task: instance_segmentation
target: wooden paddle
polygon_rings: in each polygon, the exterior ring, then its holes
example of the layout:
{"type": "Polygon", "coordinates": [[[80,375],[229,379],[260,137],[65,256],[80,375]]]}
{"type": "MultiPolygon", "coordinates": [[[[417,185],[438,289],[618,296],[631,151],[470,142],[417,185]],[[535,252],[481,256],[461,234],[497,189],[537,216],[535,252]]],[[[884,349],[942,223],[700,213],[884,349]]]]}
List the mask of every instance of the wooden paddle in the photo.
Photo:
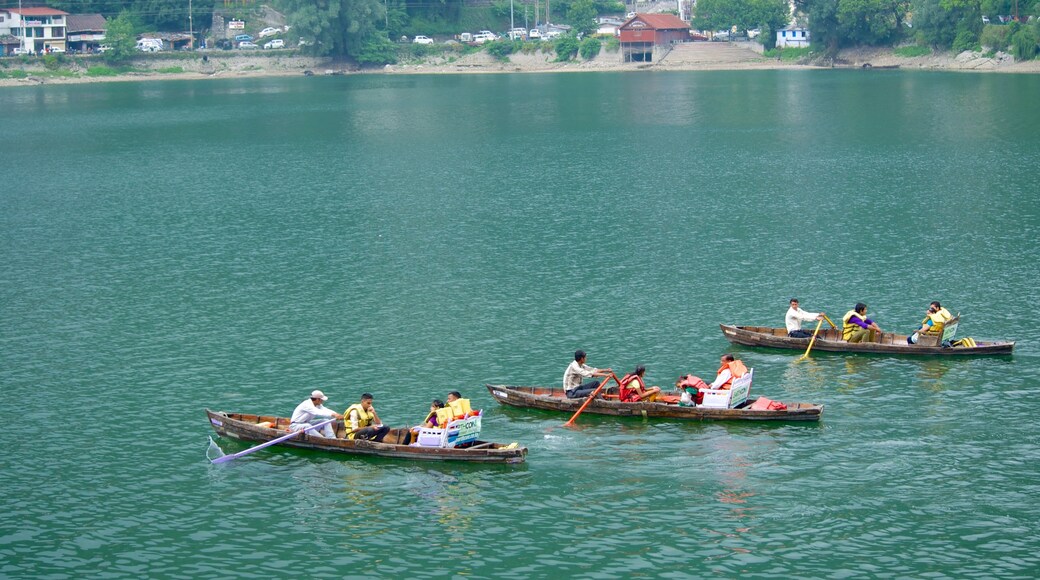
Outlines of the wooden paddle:
{"type": "Polygon", "coordinates": [[[812,349],[818,333],[822,324],[823,320],[820,320],[812,336],[809,344],[804,354],[798,359],[799,361],[807,358],[811,349],[812,349]]]}
{"type": "Polygon", "coordinates": [[[254,452],[261,449],[281,442],[297,436],[301,433],[322,427],[337,420],[334,418],[309,427],[307,427],[298,431],[294,431],[284,436],[279,437],[243,451],[234,454],[221,456],[211,460],[213,464],[226,462],[254,452]]]}
{"type": "Polygon", "coordinates": [[[837,327],[824,313],[823,317],[829,324],[830,325],[832,329],[837,329],[837,327]]]}
{"type": "Polygon", "coordinates": [[[572,427],[575,420],[599,393],[606,384],[612,379],[620,386],[620,382],[615,373],[610,373],[603,381],[589,396],[584,403],[578,410],[563,426],[566,427],[572,427]]]}

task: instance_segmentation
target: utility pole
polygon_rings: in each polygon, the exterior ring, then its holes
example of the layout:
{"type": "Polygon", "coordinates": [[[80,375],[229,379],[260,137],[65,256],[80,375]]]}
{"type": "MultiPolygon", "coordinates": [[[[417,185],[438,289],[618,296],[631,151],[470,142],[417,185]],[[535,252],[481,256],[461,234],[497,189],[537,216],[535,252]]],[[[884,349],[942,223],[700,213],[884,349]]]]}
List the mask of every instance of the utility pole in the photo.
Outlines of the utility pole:
{"type": "Polygon", "coordinates": [[[517,40],[512,36],[516,36],[514,34],[515,25],[514,20],[513,4],[513,0],[510,0],[510,15],[511,19],[510,36],[511,40],[517,40]]]}
{"type": "Polygon", "coordinates": [[[195,47],[193,30],[192,9],[192,0],[189,0],[189,15],[188,13],[189,21],[189,34],[190,38],[189,43],[189,48],[193,50],[195,47]]]}

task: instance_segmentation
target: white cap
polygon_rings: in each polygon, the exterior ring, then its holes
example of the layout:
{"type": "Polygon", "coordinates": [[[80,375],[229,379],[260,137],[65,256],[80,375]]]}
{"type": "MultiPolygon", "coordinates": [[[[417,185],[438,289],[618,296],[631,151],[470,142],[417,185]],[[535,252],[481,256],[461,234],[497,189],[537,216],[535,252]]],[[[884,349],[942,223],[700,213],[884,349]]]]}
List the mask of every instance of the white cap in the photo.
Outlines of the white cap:
{"type": "Polygon", "coordinates": [[[314,390],[311,394],[310,398],[315,399],[315,398],[320,399],[324,402],[328,400],[328,397],[320,390],[314,390]]]}

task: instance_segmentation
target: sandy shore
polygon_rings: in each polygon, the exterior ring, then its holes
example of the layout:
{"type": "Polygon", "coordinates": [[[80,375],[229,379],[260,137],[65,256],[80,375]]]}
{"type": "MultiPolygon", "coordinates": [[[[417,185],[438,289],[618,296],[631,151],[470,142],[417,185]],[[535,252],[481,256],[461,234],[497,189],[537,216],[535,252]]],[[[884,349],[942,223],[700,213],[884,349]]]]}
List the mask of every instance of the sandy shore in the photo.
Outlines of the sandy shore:
{"type": "Polygon", "coordinates": [[[8,72],[19,69],[25,70],[29,77],[20,79],[0,78],[0,87],[36,85],[167,80],[185,80],[282,76],[362,74],[452,74],[621,71],[686,71],[848,68],[897,68],[909,70],[940,70],[974,72],[1040,73],[1040,60],[1016,63],[1011,56],[1000,52],[993,56],[969,52],[958,54],[942,53],[919,57],[897,57],[891,49],[869,48],[842,51],[835,60],[796,63],[767,58],[758,53],[756,46],[725,43],[694,43],[680,47],[656,63],[622,63],[617,53],[603,52],[595,59],[558,63],[552,53],[512,54],[507,61],[499,61],[482,52],[455,58],[439,56],[425,60],[369,69],[360,69],[351,63],[329,59],[290,55],[262,56],[220,51],[207,53],[205,62],[200,55],[195,59],[140,61],[134,64],[139,72],[103,77],[86,76],[86,69],[75,62],[71,67],[74,76],[49,77],[40,63],[33,61],[27,64],[11,59],[3,70],[8,72]],[[161,72],[179,66],[184,72],[161,72]]]}

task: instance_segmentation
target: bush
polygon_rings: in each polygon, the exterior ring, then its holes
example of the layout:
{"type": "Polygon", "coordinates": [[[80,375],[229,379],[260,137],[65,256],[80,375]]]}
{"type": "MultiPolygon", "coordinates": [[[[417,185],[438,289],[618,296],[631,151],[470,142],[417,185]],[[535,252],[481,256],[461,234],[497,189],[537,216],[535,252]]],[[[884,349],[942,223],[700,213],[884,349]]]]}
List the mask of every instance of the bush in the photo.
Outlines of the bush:
{"type": "Polygon", "coordinates": [[[981,45],[996,50],[1004,50],[1009,44],[1008,32],[1010,28],[1009,26],[987,25],[983,27],[983,31],[979,40],[981,45]]]}
{"type": "Polygon", "coordinates": [[[30,75],[24,70],[20,69],[16,69],[8,72],[0,71],[0,79],[8,78],[13,79],[25,79],[30,75]]]}
{"type": "Polygon", "coordinates": [[[578,53],[579,47],[578,41],[575,36],[568,35],[557,37],[553,44],[553,49],[557,55],[556,62],[565,62],[570,60],[578,53]]]}
{"type": "Polygon", "coordinates": [[[610,36],[606,42],[606,51],[614,53],[618,52],[620,48],[620,39],[616,36],[610,36]]]}
{"type": "Polygon", "coordinates": [[[357,57],[357,61],[361,64],[371,64],[378,65],[393,64],[397,62],[397,54],[398,46],[386,38],[381,36],[377,36],[362,46],[361,50],[357,57]]]}
{"type": "Polygon", "coordinates": [[[486,43],[484,46],[487,53],[491,56],[500,61],[507,61],[509,55],[516,51],[516,42],[507,40],[500,40],[486,43]]]}
{"type": "Polygon", "coordinates": [[[46,54],[43,58],[44,67],[49,70],[57,70],[62,65],[63,59],[62,55],[58,54],[46,54]]]}
{"type": "Polygon", "coordinates": [[[972,30],[962,29],[957,34],[952,45],[952,50],[958,53],[968,50],[971,51],[976,51],[980,50],[979,42],[978,38],[972,30]]]}
{"type": "Polygon", "coordinates": [[[183,67],[179,66],[172,66],[170,67],[160,68],[155,72],[166,74],[176,74],[183,73],[184,71],[183,67]]]}
{"type": "Polygon", "coordinates": [[[1011,50],[1016,60],[1022,61],[1034,59],[1037,54],[1037,46],[1038,40],[1037,33],[1033,27],[1022,27],[1019,31],[1014,34],[1011,39],[1011,50]]]}
{"type": "Polygon", "coordinates": [[[587,60],[591,60],[599,54],[601,47],[601,42],[598,38],[592,37],[587,37],[581,41],[579,51],[583,59],[587,60]]]}

